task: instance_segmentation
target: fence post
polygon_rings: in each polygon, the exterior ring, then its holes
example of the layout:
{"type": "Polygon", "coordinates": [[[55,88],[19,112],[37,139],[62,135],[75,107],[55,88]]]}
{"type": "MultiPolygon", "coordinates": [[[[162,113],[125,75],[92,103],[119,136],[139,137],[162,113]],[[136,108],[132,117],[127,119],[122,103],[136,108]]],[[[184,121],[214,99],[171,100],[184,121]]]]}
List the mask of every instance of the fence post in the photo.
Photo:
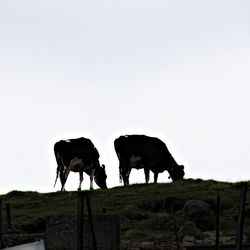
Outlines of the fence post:
{"type": "Polygon", "coordinates": [[[2,248],[2,232],[3,234],[2,229],[2,200],[0,197],[0,248],[2,248]]]}
{"type": "Polygon", "coordinates": [[[82,192],[80,190],[78,193],[77,214],[77,240],[76,244],[77,246],[77,250],[83,250],[83,240],[84,222],[84,197],[82,192]]]}
{"type": "Polygon", "coordinates": [[[8,202],[6,205],[6,209],[7,223],[7,228],[10,229],[11,229],[11,225],[12,227],[11,222],[11,216],[10,209],[10,205],[8,202]]]}
{"type": "Polygon", "coordinates": [[[220,213],[221,205],[220,196],[218,193],[217,198],[216,213],[216,250],[219,250],[220,246],[219,245],[219,241],[220,225],[220,213]]]}
{"type": "Polygon", "coordinates": [[[179,240],[178,236],[176,223],[175,216],[175,212],[173,208],[173,206],[171,206],[171,213],[173,218],[174,226],[175,237],[177,250],[180,250],[179,240]]]}
{"type": "Polygon", "coordinates": [[[84,244],[83,245],[84,229],[84,198],[86,198],[86,199],[88,214],[89,221],[92,235],[93,249],[96,250],[97,250],[97,245],[94,228],[93,223],[92,211],[89,196],[87,192],[85,192],[79,191],[78,194],[77,213],[77,250],[83,250],[84,244]]]}
{"type": "Polygon", "coordinates": [[[241,184],[240,199],[240,212],[238,222],[237,235],[236,248],[237,250],[241,250],[242,248],[242,239],[243,235],[244,217],[245,206],[246,196],[247,188],[247,184],[246,182],[242,182],[241,184]]]}
{"type": "Polygon", "coordinates": [[[91,229],[92,233],[93,247],[94,250],[97,250],[97,244],[95,234],[93,223],[93,220],[91,206],[90,201],[88,193],[86,193],[86,199],[87,203],[88,215],[91,229]]]}

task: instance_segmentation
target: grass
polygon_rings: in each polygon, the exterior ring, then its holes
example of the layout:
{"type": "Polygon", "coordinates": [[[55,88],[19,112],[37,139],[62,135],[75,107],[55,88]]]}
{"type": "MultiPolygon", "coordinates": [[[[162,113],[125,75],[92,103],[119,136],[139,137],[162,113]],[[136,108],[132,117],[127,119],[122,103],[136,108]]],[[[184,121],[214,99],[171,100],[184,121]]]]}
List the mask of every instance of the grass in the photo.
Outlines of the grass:
{"type": "MultiPolygon", "coordinates": [[[[172,183],[160,184],[137,184],[126,187],[117,187],[105,190],[96,190],[89,192],[90,196],[93,213],[101,213],[105,210],[110,214],[115,214],[120,216],[121,239],[128,240],[146,240],[150,238],[161,240],[172,238],[173,240],[174,231],[173,221],[170,221],[168,228],[160,229],[152,229],[152,219],[159,213],[171,214],[171,205],[175,209],[177,229],[181,226],[186,219],[180,216],[180,211],[185,201],[190,199],[203,200],[210,204],[214,211],[216,207],[216,197],[220,193],[222,206],[221,225],[221,230],[225,234],[230,234],[235,233],[239,208],[240,187],[239,183],[233,183],[219,182],[211,180],[192,179],[188,179],[172,183]],[[137,230],[142,230],[146,234],[141,236],[134,235],[130,236],[125,233],[132,229],[137,230]]],[[[13,191],[5,195],[0,196],[4,202],[9,203],[11,207],[11,214],[12,224],[17,227],[21,225],[33,225],[32,231],[35,232],[34,225],[39,225],[45,220],[48,215],[76,213],[77,197],[77,192],[61,192],[45,193],[13,191]]],[[[250,223],[245,223],[244,233],[250,235],[250,223]]],[[[247,199],[249,202],[250,196],[247,192],[247,199]]],[[[215,224],[215,212],[212,219],[215,224]]],[[[36,231],[44,230],[44,226],[36,231]]],[[[248,216],[245,222],[249,222],[248,216]]],[[[22,227],[27,229],[28,227],[22,227]]]]}

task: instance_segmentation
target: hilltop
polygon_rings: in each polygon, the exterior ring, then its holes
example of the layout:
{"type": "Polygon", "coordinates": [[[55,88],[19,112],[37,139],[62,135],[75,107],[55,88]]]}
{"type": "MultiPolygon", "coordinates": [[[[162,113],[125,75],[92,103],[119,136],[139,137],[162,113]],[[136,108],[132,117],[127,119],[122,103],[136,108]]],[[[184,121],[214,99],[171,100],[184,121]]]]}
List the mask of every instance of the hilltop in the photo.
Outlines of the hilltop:
{"type": "MultiPolygon", "coordinates": [[[[178,238],[181,243],[183,236],[181,232],[183,225],[188,221],[194,223],[198,230],[193,237],[201,241],[210,231],[210,237],[215,228],[216,216],[216,200],[218,193],[221,198],[221,235],[234,237],[236,232],[237,220],[239,212],[240,184],[236,183],[219,182],[211,180],[191,179],[176,182],[161,184],[137,184],[126,187],[117,187],[105,190],[96,190],[89,192],[93,213],[103,213],[114,214],[120,216],[121,242],[124,249],[134,249],[142,242],[152,242],[157,245],[169,245],[169,248],[174,248],[176,243],[175,238],[175,231],[179,232],[178,238]],[[195,211],[192,207],[188,207],[187,201],[195,201],[203,207],[195,211]]],[[[45,229],[46,216],[60,214],[69,214],[76,213],[77,201],[77,192],[61,192],[45,193],[31,192],[13,191],[0,197],[3,201],[10,204],[12,229],[16,232],[29,234],[34,233],[43,233],[45,229]]],[[[247,205],[244,232],[246,242],[250,235],[250,209],[247,205]]],[[[250,198],[249,192],[246,199],[250,198]]]]}

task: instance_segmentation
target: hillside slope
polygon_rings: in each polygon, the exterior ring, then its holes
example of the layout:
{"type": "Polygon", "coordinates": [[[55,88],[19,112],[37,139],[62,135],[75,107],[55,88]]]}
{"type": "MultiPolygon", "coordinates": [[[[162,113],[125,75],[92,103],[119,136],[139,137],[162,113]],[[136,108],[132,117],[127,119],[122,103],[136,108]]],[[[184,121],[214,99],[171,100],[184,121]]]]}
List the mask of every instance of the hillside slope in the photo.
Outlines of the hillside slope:
{"type": "MultiPolygon", "coordinates": [[[[137,245],[141,242],[155,242],[158,244],[170,244],[175,245],[175,231],[179,231],[186,221],[190,221],[194,222],[200,232],[199,237],[206,231],[213,231],[215,227],[216,215],[216,198],[218,194],[221,196],[221,230],[224,235],[234,235],[236,232],[237,221],[239,210],[240,184],[236,183],[217,182],[212,180],[203,181],[199,179],[196,180],[188,179],[172,183],[162,184],[138,184],[127,187],[120,187],[104,190],[96,190],[89,192],[93,213],[105,213],[120,215],[121,240],[123,245],[137,245]],[[200,210],[193,211],[192,208],[187,208],[186,202],[192,200],[205,201],[208,210],[200,210]]],[[[77,192],[63,192],[45,193],[13,191],[5,195],[0,196],[3,201],[10,204],[11,210],[11,214],[12,228],[17,231],[27,233],[39,233],[45,231],[45,220],[48,215],[59,214],[67,214],[76,213],[77,201],[77,192]]],[[[247,205],[244,232],[246,236],[250,235],[250,209],[247,205]]],[[[249,202],[250,196],[248,192],[247,199],[249,202]]],[[[183,236],[179,235],[180,242],[183,236]]]]}

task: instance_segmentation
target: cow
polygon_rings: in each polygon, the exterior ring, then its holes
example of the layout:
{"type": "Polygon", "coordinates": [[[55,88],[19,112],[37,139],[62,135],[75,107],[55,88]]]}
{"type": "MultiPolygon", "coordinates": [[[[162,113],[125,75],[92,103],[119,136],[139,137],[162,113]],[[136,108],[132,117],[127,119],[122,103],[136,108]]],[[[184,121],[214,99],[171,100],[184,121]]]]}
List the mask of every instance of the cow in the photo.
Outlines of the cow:
{"type": "Polygon", "coordinates": [[[90,189],[93,190],[93,178],[98,186],[103,189],[107,188],[106,181],[107,176],[105,170],[105,165],[100,166],[99,159],[99,154],[97,150],[91,140],[83,137],[79,138],[66,140],[61,140],[55,143],[54,148],[54,152],[57,164],[57,173],[54,188],[59,175],[62,187],[61,185],[61,191],[65,191],[65,184],[68,177],[70,171],[79,172],[80,181],[79,185],[78,190],[81,190],[81,186],[83,179],[83,172],[87,173],[90,177],[90,189]]]}
{"type": "Polygon", "coordinates": [[[170,178],[174,181],[181,179],[183,179],[184,173],[184,165],[178,165],[169,151],[166,146],[164,142],[157,138],[144,135],[124,135],[126,136],[121,136],[114,141],[114,146],[117,156],[119,160],[119,165],[120,181],[124,181],[124,186],[129,186],[129,176],[132,168],[139,169],[144,169],[146,183],[150,182],[149,181],[149,175],[150,169],[154,174],[154,183],[157,183],[158,175],[166,170],[170,173],[170,178]]]}

